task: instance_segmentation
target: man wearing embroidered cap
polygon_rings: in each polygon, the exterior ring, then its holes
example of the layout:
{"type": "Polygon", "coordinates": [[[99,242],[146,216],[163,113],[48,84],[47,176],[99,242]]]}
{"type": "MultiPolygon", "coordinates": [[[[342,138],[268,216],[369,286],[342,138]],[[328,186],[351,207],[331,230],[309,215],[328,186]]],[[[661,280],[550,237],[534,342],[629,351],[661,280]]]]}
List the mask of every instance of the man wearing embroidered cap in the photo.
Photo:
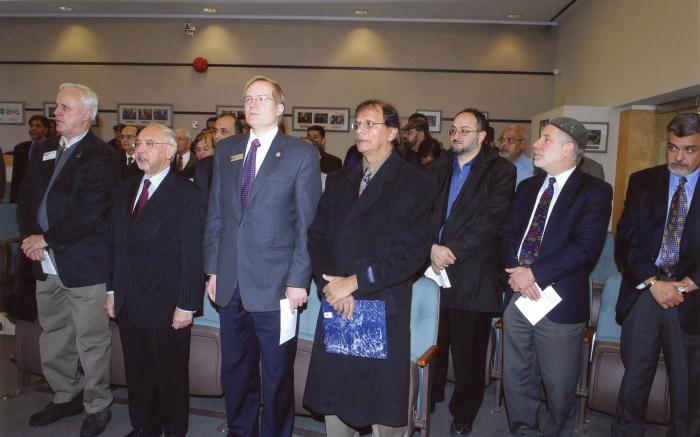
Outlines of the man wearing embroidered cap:
{"type": "Polygon", "coordinates": [[[576,392],[580,363],[580,346],[585,325],[589,317],[588,277],[602,249],[611,212],[612,188],[605,182],[583,173],[577,166],[586,144],[588,131],[578,120],[562,117],[551,120],[533,146],[534,165],[547,173],[524,180],[519,186],[506,220],[500,231],[500,250],[507,281],[504,316],[504,360],[503,379],[511,433],[517,435],[569,436],[573,434],[576,392]],[[562,300],[543,318],[533,325],[515,304],[518,299],[540,300],[543,291],[551,286],[562,300]],[[547,394],[547,413],[542,423],[537,422],[540,403],[540,388],[542,384],[547,394]]]}
{"type": "Polygon", "coordinates": [[[109,377],[111,343],[108,318],[102,309],[106,299],[105,285],[109,272],[109,228],[107,221],[112,199],[112,192],[119,179],[120,168],[118,153],[90,131],[91,122],[97,114],[98,96],[85,85],[63,84],[57,96],[55,114],[59,136],[43,142],[31,162],[26,177],[20,187],[18,202],[18,223],[23,240],[22,249],[31,261],[36,284],[38,319],[42,329],[40,345],[43,372],[54,393],[53,401],[41,411],[31,416],[29,423],[33,426],[47,425],[67,416],[79,414],[85,409],[87,415],[80,432],[81,437],[98,435],[104,430],[111,416],[110,407],[112,400],[109,377]],[[77,370],[81,364],[83,375],[77,370]]]}

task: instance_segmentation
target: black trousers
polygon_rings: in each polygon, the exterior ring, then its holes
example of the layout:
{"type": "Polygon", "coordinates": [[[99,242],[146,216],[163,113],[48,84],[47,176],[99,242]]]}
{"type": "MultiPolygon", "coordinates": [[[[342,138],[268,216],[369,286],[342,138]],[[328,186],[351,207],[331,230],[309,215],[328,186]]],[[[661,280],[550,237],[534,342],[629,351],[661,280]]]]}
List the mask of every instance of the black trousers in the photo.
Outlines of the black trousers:
{"type": "Polygon", "coordinates": [[[492,318],[494,314],[453,309],[441,306],[438,336],[438,346],[439,350],[436,362],[431,393],[431,402],[441,402],[444,397],[444,390],[449,361],[449,352],[451,348],[455,382],[455,386],[449,407],[451,414],[457,422],[471,424],[475,418],[482,402],[485,387],[484,382],[486,355],[492,318]]]}
{"type": "Polygon", "coordinates": [[[686,333],[686,338],[688,350],[689,389],[688,426],[688,436],[700,436],[700,334],[692,335],[686,333]]]}
{"type": "Polygon", "coordinates": [[[159,435],[163,433],[167,436],[185,435],[188,428],[189,400],[189,373],[188,369],[191,337],[191,327],[176,330],[172,328],[145,329],[134,326],[124,308],[119,315],[118,321],[123,350],[127,386],[129,414],[132,427],[141,428],[150,434],[159,435]]]}

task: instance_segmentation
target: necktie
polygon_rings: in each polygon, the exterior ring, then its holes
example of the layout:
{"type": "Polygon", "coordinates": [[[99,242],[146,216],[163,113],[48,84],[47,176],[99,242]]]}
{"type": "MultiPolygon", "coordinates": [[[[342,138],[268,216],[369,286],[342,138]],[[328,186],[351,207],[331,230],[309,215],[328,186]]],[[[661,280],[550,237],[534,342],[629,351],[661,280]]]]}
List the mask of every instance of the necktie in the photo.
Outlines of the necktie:
{"type": "Polygon", "coordinates": [[[143,187],[135,206],[132,212],[131,217],[132,220],[135,220],[138,215],[145,206],[148,200],[149,194],[149,188],[151,183],[149,179],[144,179],[143,183],[143,187]]]}
{"type": "Polygon", "coordinates": [[[56,156],[56,161],[54,162],[58,163],[60,157],[64,151],[68,148],[69,144],[68,140],[64,137],[61,137],[59,141],[59,147],[56,156]]]}
{"type": "Polygon", "coordinates": [[[33,155],[36,148],[36,141],[33,140],[31,143],[28,156],[30,162],[32,159],[33,155]]]}
{"type": "Polygon", "coordinates": [[[553,177],[549,177],[549,184],[541,196],[532,219],[532,221],[521,247],[519,258],[520,265],[529,265],[535,262],[538,256],[541,244],[542,237],[551,201],[554,191],[554,184],[557,180],[553,177]]]}
{"type": "Polygon", "coordinates": [[[127,166],[131,166],[133,164],[134,160],[135,159],[131,156],[130,155],[127,159],[127,166]]]}
{"type": "Polygon", "coordinates": [[[370,181],[372,177],[371,169],[367,167],[364,172],[364,174],[360,184],[359,195],[362,195],[363,192],[366,188],[370,181]]]}
{"type": "Polygon", "coordinates": [[[260,146],[260,140],[256,139],[251,143],[251,147],[246,157],[241,175],[241,181],[240,185],[241,195],[241,203],[243,208],[246,208],[252,189],[255,177],[256,163],[256,156],[257,150],[260,146]]]}
{"type": "Polygon", "coordinates": [[[673,195],[663,236],[659,265],[666,276],[674,276],[679,257],[680,244],[688,210],[687,197],[684,186],[687,181],[686,177],[681,177],[679,183],[678,187],[673,195]]]}
{"type": "Polygon", "coordinates": [[[182,155],[178,155],[177,158],[177,169],[178,171],[182,171],[184,167],[183,166],[183,159],[182,155]]]}

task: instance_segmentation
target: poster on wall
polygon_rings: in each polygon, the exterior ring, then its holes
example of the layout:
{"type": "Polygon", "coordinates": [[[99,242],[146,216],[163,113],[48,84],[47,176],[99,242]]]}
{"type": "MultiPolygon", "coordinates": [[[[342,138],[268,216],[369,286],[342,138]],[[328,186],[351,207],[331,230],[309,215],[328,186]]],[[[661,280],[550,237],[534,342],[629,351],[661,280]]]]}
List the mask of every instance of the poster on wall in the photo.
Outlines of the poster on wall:
{"type": "Polygon", "coordinates": [[[584,151],[587,153],[607,153],[608,132],[609,122],[581,122],[588,130],[588,141],[584,151]]]}
{"type": "Polygon", "coordinates": [[[152,123],[156,123],[165,125],[171,127],[172,125],[173,106],[169,104],[118,104],[118,122],[124,124],[138,126],[145,126],[152,123]]]}
{"type": "Polygon", "coordinates": [[[293,124],[293,130],[298,131],[306,131],[309,126],[316,125],[322,126],[327,131],[340,131],[349,132],[349,118],[350,110],[347,108],[300,108],[294,107],[292,112],[293,124]]]}
{"type": "Polygon", "coordinates": [[[240,106],[236,106],[216,105],[216,113],[217,117],[225,113],[229,113],[234,115],[237,119],[241,120],[245,119],[245,114],[244,107],[240,106]]]}
{"type": "Polygon", "coordinates": [[[0,124],[24,124],[24,102],[0,102],[0,124]]]}
{"type": "Polygon", "coordinates": [[[425,115],[428,121],[429,128],[429,132],[434,132],[439,133],[441,130],[441,111],[433,110],[425,110],[419,109],[415,112],[425,115]]]}

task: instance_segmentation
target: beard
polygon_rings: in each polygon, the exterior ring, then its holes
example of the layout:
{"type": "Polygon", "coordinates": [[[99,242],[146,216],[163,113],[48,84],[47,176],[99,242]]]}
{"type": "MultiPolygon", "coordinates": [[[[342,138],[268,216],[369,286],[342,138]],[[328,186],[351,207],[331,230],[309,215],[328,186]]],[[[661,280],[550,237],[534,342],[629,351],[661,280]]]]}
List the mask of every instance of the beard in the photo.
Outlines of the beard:
{"type": "Polygon", "coordinates": [[[460,146],[462,143],[454,141],[451,144],[451,148],[453,153],[457,156],[465,155],[470,153],[478,147],[478,136],[474,140],[465,144],[460,148],[460,146]]]}

